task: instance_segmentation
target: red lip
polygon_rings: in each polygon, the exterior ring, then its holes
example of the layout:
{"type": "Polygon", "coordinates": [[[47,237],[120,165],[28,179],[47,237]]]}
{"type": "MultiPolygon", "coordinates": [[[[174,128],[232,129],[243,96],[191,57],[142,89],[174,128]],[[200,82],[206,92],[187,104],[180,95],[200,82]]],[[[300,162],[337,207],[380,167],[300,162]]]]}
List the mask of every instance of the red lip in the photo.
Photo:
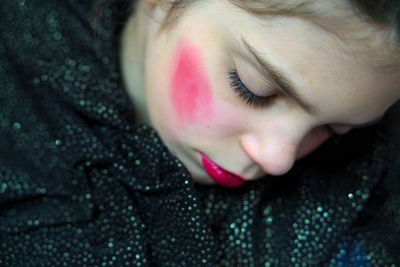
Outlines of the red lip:
{"type": "Polygon", "coordinates": [[[203,167],[208,174],[216,183],[225,187],[233,188],[242,186],[246,183],[245,179],[240,176],[237,175],[225,170],[221,167],[219,166],[206,156],[205,155],[201,153],[201,160],[203,167]]]}

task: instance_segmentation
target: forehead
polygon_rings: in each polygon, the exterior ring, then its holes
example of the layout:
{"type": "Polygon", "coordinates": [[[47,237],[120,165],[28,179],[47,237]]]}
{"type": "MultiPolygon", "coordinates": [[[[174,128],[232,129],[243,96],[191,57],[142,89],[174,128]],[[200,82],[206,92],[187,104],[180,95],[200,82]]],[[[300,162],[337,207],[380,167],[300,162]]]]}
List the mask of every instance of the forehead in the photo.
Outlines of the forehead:
{"type": "Polygon", "coordinates": [[[227,0],[232,4],[255,17],[268,20],[272,17],[295,17],[303,19],[313,24],[323,30],[335,36],[341,41],[347,44],[346,48],[353,48],[359,53],[358,57],[371,57],[371,52],[376,52],[379,48],[379,57],[376,57],[375,65],[383,69],[389,69],[398,68],[400,61],[400,39],[397,27],[395,25],[374,23],[372,19],[360,12],[354,5],[353,1],[347,0],[339,0],[335,1],[327,0],[275,0],[263,1],[251,0],[247,1],[239,0],[227,0]]]}
{"type": "Polygon", "coordinates": [[[387,25],[378,25],[373,23],[360,15],[352,8],[348,1],[344,0],[333,1],[329,0],[250,0],[246,1],[242,0],[224,0],[226,1],[210,2],[216,6],[209,8],[214,17],[225,22],[233,27],[243,28],[247,26],[247,31],[250,33],[257,30],[262,31],[261,27],[257,27],[257,23],[266,27],[270,26],[272,21],[290,19],[298,19],[307,22],[320,29],[321,36],[328,36],[337,41],[337,47],[340,47],[349,54],[357,54],[355,59],[359,60],[366,59],[370,65],[374,65],[377,69],[386,70],[395,69],[400,66],[400,45],[399,38],[396,37],[395,28],[387,25]],[[244,20],[237,19],[240,17],[245,18],[244,20]],[[372,56],[374,60],[370,60],[372,56]]]}
{"type": "MultiPolygon", "coordinates": [[[[282,72],[286,74],[301,94],[311,102],[319,104],[330,117],[323,117],[327,120],[331,119],[345,121],[349,123],[358,123],[369,120],[383,114],[400,96],[399,84],[400,84],[399,74],[397,70],[384,70],[380,68],[390,54],[393,58],[393,53],[386,52],[385,44],[382,40],[382,33],[369,27],[365,32],[360,23],[354,27],[348,36],[344,36],[345,31],[338,29],[339,34],[322,28],[314,22],[297,16],[274,16],[260,17],[238,8],[228,8],[222,5],[221,10],[215,9],[215,13],[209,18],[216,21],[222,29],[221,34],[234,43],[243,38],[261,53],[260,55],[282,72]],[[217,12],[222,12],[223,16],[217,16],[217,12]],[[354,115],[349,121],[348,114],[354,115]],[[356,26],[359,32],[355,32],[356,26]]],[[[240,51],[244,49],[238,45],[236,49],[240,51]]],[[[395,66],[400,66],[397,61],[395,66]]]]}

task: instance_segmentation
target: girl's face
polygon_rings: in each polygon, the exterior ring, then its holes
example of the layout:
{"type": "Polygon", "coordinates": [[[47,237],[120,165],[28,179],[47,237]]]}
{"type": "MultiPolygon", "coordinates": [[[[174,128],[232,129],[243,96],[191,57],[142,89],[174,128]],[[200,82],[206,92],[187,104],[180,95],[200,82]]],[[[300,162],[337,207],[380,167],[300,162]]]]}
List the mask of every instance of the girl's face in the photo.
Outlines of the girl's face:
{"type": "Polygon", "coordinates": [[[260,20],[225,1],[199,1],[200,4],[184,13],[172,30],[159,32],[160,22],[166,14],[157,5],[152,11],[153,19],[147,22],[144,61],[146,114],[170,150],[184,163],[196,182],[204,184],[218,184],[228,187],[235,187],[266,175],[281,175],[289,171],[296,160],[312,152],[332,135],[331,130],[337,133],[344,133],[355,127],[360,127],[382,117],[385,112],[400,96],[400,76],[398,72],[380,72],[373,66],[379,59],[379,47],[370,48],[368,56],[363,52],[357,53],[355,44],[346,44],[327,32],[299,18],[278,17],[260,20]]]}

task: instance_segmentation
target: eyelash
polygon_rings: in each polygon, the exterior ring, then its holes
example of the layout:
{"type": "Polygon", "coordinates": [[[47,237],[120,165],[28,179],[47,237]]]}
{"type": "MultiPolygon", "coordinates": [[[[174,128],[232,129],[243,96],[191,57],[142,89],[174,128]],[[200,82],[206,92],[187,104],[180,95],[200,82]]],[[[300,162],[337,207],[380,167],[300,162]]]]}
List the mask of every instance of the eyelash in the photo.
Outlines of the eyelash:
{"type": "Polygon", "coordinates": [[[228,75],[230,82],[230,86],[233,90],[238,96],[239,98],[247,104],[254,107],[265,107],[271,104],[275,99],[277,95],[263,96],[259,96],[250,91],[243,83],[240,78],[237,72],[238,71],[234,69],[230,69],[228,73],[228,75]]]}

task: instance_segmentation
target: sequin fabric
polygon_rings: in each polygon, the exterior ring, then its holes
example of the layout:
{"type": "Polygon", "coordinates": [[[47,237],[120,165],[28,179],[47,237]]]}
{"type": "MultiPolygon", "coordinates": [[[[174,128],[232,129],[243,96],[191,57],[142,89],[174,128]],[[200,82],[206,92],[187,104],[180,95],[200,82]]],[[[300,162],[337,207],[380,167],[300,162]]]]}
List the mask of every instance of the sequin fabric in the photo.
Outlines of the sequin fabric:
{"type": "Polygon", "coordinates": [[[0,2],[0,266],[391,266],[400,262],[399,253],[400,229],[398,171],[394,149],[386,132],[373,130],[355,133],[327,144],[313,156],[298,163],[291,173],[281,177],[269,177],[237,189],[194,185],[183,165],[167,150],[152,127],[135,124],[132,105],[122,85],[118,66],[116,6],[103,9],[102,31],[93,31],[94,14],[92,1],[17,0],[0,2]]]}

